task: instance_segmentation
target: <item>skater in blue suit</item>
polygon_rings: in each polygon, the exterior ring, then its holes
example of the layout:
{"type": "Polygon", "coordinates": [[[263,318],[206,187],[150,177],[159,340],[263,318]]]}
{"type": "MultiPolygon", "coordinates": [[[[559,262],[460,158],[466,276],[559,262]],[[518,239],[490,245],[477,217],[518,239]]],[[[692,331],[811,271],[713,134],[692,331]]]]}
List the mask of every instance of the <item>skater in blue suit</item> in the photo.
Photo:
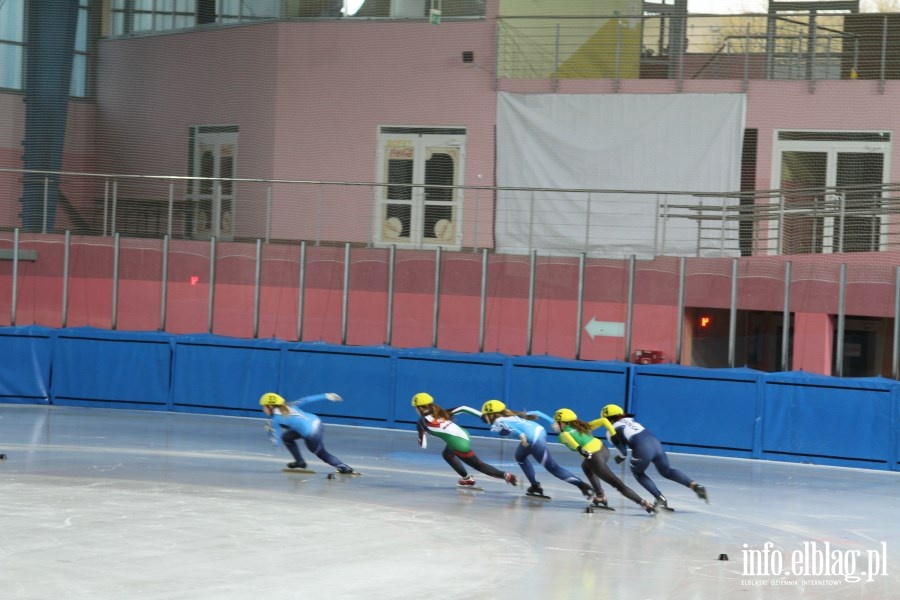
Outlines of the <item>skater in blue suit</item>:
{"type": "Polygon", "coordinates": [[[308,450],[326,463],[336,468],[339,473],[346,474],[353,473],[353,469],[328,452],[323,445],[323,428],[321,419],[315,415],[299,409],[307,403],[324,400],[341,401],[341,397],[333,393],[318,394],[304,397],[289,403],[277,393],[264,393],[260,399],[262,410],[272,419],[266,426],[271,442],[277,446],[279,438],[295,460],[286,466],[292,469],[305,469],[307,465],[300,452],[296,441],[302,438],[308,450]]]}
{"type": "Polygon", "coordinates": [[[625,413],[620,406],[610,404],[603,407],[601,411],[601,418],[590,423],[592,429],[603,427],[607,432],[608,439],[620,452],[622,456],[615,459],[620,463],[627,455],[627,449],[631,449],[631,470],[633,475],[644,488],[655,497],[655,508],[668,508],[667,500],[655,484],[645,472],[652,462],[662,476],[687,487],[694,491],[700,499],[709,502],[706,489],[683,472],[670,466],[667,455],[659,439],[635,420],[633,414],[625,413]]]}
{"type": "Polygon", "coordinates": [[[535,469],[529,460],[530,456],[556,477],[578,488],[587,499],[594,499],[594,492],[591,486],[554,461],[547,446],[547,434],[545,428],[536,421],[539,417],[552,424],[554,420],[540,411],[518,412],[509,410],[504,403],[498,400],[488,400],[481,408],[481,418],[491,426],[491,430],[502,436],[514,435],[519,438],[520,443],[515,452],[515,458],[531,485],[525,492],[529,495],[543,496],[544,492],[536,477],[535,469]]]}

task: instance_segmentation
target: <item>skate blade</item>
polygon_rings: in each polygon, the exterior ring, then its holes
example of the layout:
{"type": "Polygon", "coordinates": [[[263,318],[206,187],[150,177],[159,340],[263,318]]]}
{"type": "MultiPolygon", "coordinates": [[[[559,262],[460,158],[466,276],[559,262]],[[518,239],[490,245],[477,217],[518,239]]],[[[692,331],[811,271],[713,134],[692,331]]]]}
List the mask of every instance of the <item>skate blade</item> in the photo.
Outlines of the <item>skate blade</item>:
{"type": "Polygon", "coordinates": [[[529,498],[539,499],[542,500],[551,500],[551,497],[547,495],[528,493],[526,492],[525,496],[529,498]]]}
{"type": "Polygon", "coordinates": [[[281,471],[285,473],[304,474],[315,474],[316,471],[308,469],[298,469],[285,468],[281,471]]]}
{"type": "Polygon", "coordinates": [[[482,487],[478,486],[465,486],[459,485],[458,484],[457,489],[461,490],[470,491],[477,491],[482,492],[486,490],[482,487]]]}

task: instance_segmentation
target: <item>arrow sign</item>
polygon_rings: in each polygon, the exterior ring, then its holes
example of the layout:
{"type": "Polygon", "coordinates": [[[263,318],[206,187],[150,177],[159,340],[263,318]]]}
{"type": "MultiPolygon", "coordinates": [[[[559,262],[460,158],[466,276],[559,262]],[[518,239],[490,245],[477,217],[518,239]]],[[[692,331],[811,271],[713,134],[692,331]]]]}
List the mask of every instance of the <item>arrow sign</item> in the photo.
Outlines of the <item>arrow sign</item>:
{"type": "Polygon", "coordinates": [[[584,329],[593,341],[595,336],[624,337],[624,322],[609,322],[597,321],[592,316],[591,320],[587,323],[584,329]]]}

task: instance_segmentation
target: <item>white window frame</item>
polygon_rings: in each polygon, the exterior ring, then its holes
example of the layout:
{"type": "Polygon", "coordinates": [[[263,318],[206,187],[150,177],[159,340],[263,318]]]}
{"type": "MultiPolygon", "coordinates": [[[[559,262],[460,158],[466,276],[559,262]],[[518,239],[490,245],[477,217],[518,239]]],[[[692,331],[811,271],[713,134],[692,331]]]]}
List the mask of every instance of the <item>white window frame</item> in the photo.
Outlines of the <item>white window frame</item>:
{"type": "Polygon", "coordinates": [[[392,245],[406,249],[416,249],[441,247],[450,250],[459,250],[462,240],[463,207],[464,191],[458,187],[453,190],[451,202],[430,202],[425,199],[425,168],[428,148],[453,148],[457,150],[457,158],[454,168],[453,185],[461,186],[465,180],[466,128],[438,126],[432,127],[381,126],[379,130],[375,181],[380,184],[388,184],[388,147],[407,147],[412,154],[413,166],[411,199],[407,201],[392,201],[387,198],[388,185],[377,185],[374,194],[375,201],[373,227],[373,244],[377,247],[388,247],[392,245]],[[423,227],[426,206],[449,206],[453,216],[446,238],[433,238],[426,236],[423,227]],[[384,217],[387,204],[409,204],[411,213],[409,238],[405,240],[389,236],[390,225],[384,217]]]}
{"type": "MultiPolygon", "coordinates": [[[[882,184],[890,183],[891,148],[893,133],[890,140],[884,141],[786,140],[778,139],[782,133],[860,134],[876,134],[886,132],[883,130],[811,130],[790,128],[773,130],[773,151],[770,189],[776,190],[781,188],[782,156],[784,152],[815,152],[827,154],[826,179],[826,188],[835,188],[837,176],[837,161],[839,153],[870,153],[883,155],[882,184]]],[[[825,217],[822,233],[822,253],[833,253],[839,250],[835,245],[835,220],[833,216],[825,217]]],[[[877,251],[886,250],[889,221],[886,216],[879,216],[879,246],[877,251]]],[[[769,220],[769,239],[778,240],[783,233],[781,219],[769,220]]],[[[768,254],[773,255],[778,253],[779,244],[769,249],[768,254]]]]}

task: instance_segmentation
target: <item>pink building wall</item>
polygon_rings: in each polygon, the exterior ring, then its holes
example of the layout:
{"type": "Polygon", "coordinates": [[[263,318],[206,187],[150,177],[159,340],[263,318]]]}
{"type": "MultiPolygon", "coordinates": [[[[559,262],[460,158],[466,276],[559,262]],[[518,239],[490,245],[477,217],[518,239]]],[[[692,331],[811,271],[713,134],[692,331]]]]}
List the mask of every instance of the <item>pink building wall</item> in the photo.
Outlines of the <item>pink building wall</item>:
{"type": "MultiPolygon", "coordinates": [[[[492,74],[495,22],[485,21],[445,22],[438,28],[423,22],[282,22],[100,42],[97,102],[71,102],[65,168],[110,173],[187,175],[189,126],[236,125],[240,127],[238,178],[370,182],[377,179],[375,153],[378,128],[385,125],[466,127],[465,184],[475,186],[494,183],[494,134],[497,90],[530,93],[740,93],[744,82],[716,80],[627,80],[495,81],[492,74]],[[462,51],[473,51],[478,66],[461,62],[462,51]]],[[[896,130],[898,81],[888,81],[882,94],[874,81],[819,81],[812,92],[808,81],[749,81],[747,127],[759,129],[756,187],[771,187],[774,129],[896,130]]],[[[793,256],[792,308],[796,313],[795,367],[824,372],[830,369],[830,315],[837,313],[837,272],[844,261],[852,274],[847,291],[848,315],[893,317],[893,265],[900,263],[895,253],[871,255],[793,256]]],[[[583,319],[577,323],[576,267],[558,259],[540,269],[531,353],[574,356],[574,333],[591,319],[624,322],[628,272],[622,261],[591,261],[586,275],[583,319]]],[[[370,240],[372,194],[366,186],[302,188],[275,184],[272,239],[318,239],[309,213],[318,202],[336,214],[323,238],[365,242],[370,240]]],[[[528,258],[491,256],[484,350],[518,354],[526,353],[528,258]]],[[[638,264],[632,348],[658,349],[673,357],[677,322],[677,259],[638,264]]],[[[480,254],[447,253],[442,290],[438,345],[452,350],[478,351],[480,254]]],[[[206,331],[209,295],[208,243],[172,241],[166,329],[176,333],[206,331]]],[[[118,329],[156,329],[160,326],[159,241],[123,241],[118,329]]],[[[75,245],[67,325],[111,326],[111,239],[91,239],[75,245]]],[[[409,252],[398,256],[393,344],[402,347],[431,345],[433,254],[409,252]]],[[[254,246],[224,243],[219,245],[214,332],[246,338],[252,335],[254,246]]],[[[354,248],[348,344],[381,344],[385,338],[386,268],[382,251],[354,248]]],[[[340,342],[343,248],[316,248],[309,262],[303,338],[340,342]]],[[[297,246],[266,246],[259,335],[295,339],[297,331],[297,246]]],[[[26,238],[41,255],[37,263],[21,263],[17,322],[60,326],[60,237],[26,238]]],[[[784,257],[741,259],[740,310],[782,311],[784,257]]],[[[728,308],[731,260],[689,260],[686,301],[689,307],[728,308]]],[[[0,120],[0,165],[19,167],[25,114],[20,95],[2,93],[0,109],[13,118],[0,120]]],[[[490,194],[466,196],[464,246],[489,247],[492,242],[490,194]]],[[[265,186],[248,184],[239,197],[244,211],[238,236],[261,237],[266,203],[265,186]]],[[[582,358],[625,358],[622,338],[583,336],[582,358]]],[[[10,314],[10,263],[0,262],[0,315],[10,314]]],[[[103,195],[98,185],[64,191],[91,204],[103,195]]],[[[122,193],[164,201],[164,192],[136,185],[122,193]]],[[[17,223],[18,203],[11,200],[0,207],[2,223],[17,223]]],[[[0,193],[17,199],[20,183],[2,175],[0,193]]],[[[900,172],[899,155],[891,154],[891,174],[900,172]]]]}

